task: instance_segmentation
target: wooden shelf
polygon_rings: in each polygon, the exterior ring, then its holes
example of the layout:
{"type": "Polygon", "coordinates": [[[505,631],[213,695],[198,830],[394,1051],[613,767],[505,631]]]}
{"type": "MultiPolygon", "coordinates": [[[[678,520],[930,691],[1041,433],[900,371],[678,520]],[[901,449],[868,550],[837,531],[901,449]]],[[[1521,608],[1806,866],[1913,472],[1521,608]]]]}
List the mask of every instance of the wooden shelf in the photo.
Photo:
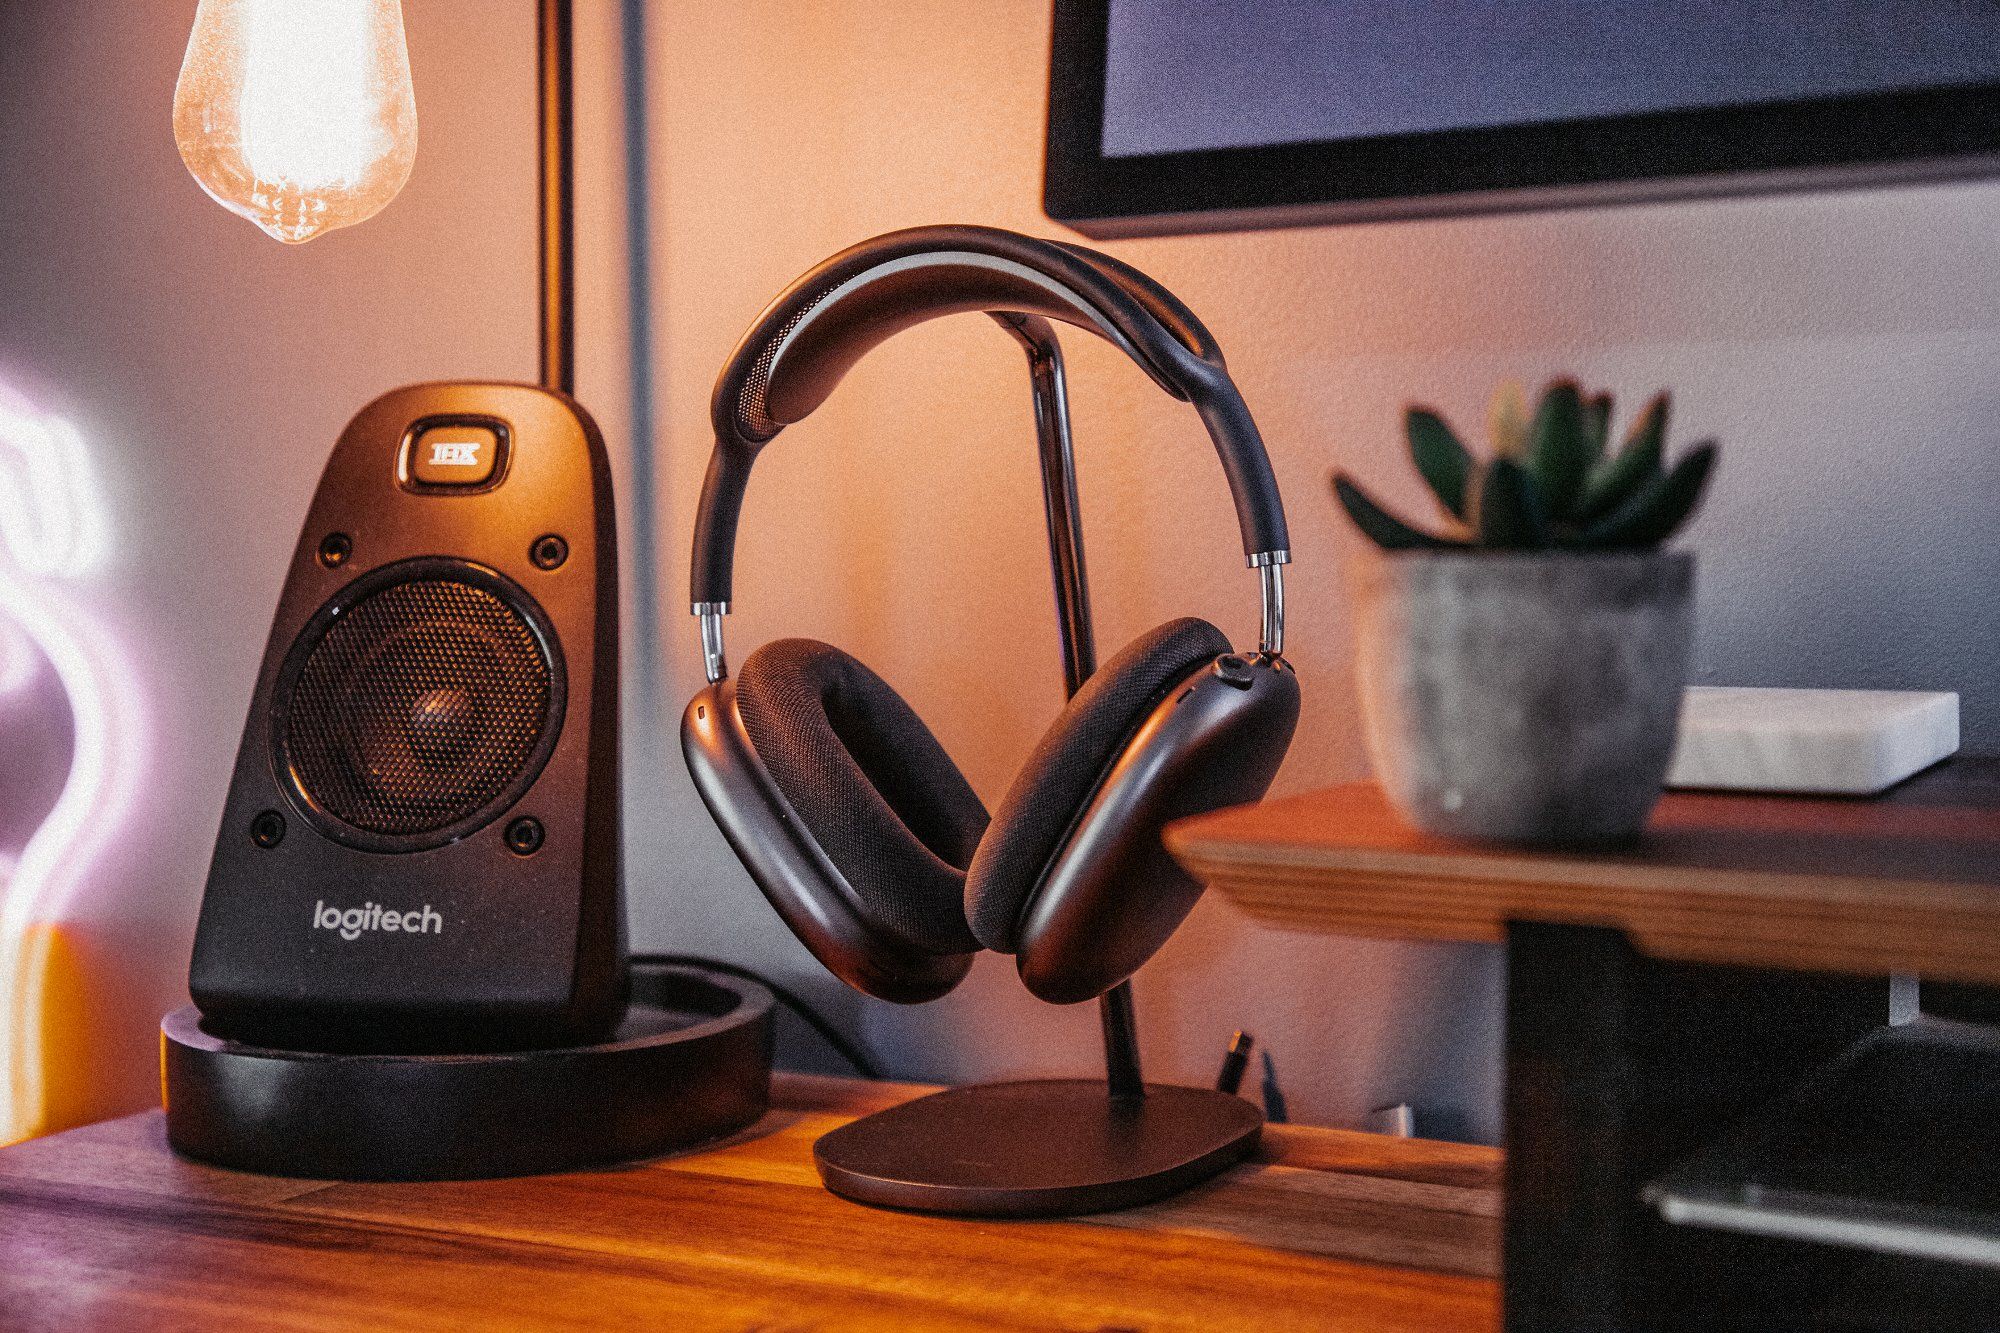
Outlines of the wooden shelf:
{"type": "Polygon", "coordinates": [[[1683,961],[1863,973],[1915,972],[1939,979],[2000,985],[2000,760],[1963,758],[1939,766],[1877,799],[1846,799],[1669,793],[1640,844],[1613,852],[1543,851],[1449,840],[1411,831],[1374,784],[1352,784],[1200,817],[1169,827],[1166,841],[1181,862],[1254,918],[1294,930],[1426,940],[1499,941],[1509,920],[1614,926],[1653,956],[1683,961]]]}

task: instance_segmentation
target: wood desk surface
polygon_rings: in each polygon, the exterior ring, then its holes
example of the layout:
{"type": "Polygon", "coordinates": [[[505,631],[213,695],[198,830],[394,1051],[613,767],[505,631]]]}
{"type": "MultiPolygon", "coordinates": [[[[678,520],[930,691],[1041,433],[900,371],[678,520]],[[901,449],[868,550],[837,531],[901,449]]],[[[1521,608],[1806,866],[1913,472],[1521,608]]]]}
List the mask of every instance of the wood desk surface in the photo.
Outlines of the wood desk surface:
{"type": "Polygon", "coordinates": [[[1182,862],[1253,917],[1292,929],[1421,939],[1498,941],[1509,919],[1617,926],[1648,954],[1686,961],[1883,974],[1900,971],[2000,986],[2000,760],[1963,758],[1921,775],[1885,797],[1867,799],[1668,793],[1639,845],[1607,853],[1535,850],[1441,839],[1409,829],[1374,783],[1351,784],[1191,819],[1168,828],[1167,843],[1182,862]]]}
{"type": "Polygon", "coordinates": [[[331,1184],[244,1175],[175,1159],[156,1111],[0,1149],[0,1326],[16,1329],[625,1327],[838,1329],[1175,1328],[1446,1330],[1495,1326],[1499,1154],[1491,1149],[1319,1129],[1270,1127],[1259,1158],[1176,1200],[1102,1218],[1059,1222],[965,1222],[870,1210],[824,1193],[810,1163],[811,1140],[838,1123],[926,1089],[780,1075],[770,1116],[722,1145],[628,1169],[503,1181],[420,1184],[331,1184]]]}

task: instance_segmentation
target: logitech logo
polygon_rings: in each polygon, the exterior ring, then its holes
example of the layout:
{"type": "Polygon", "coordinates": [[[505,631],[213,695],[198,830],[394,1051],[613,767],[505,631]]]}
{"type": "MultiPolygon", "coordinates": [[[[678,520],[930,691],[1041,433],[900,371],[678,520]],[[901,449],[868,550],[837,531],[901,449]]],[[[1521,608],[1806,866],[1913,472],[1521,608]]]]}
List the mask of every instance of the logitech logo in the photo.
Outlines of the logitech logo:
{"type": "Polygon", "coordinates": [[[337,931],[344,940],[354,941],[363,933],[377,931],[392,933],[443,934],[443,918],[427,903],[420,909],[398,912],[371,901],[362,906],[343,910],[328,906],[321,900],[316,902],[313,921],[314,928],[337,931]]]}

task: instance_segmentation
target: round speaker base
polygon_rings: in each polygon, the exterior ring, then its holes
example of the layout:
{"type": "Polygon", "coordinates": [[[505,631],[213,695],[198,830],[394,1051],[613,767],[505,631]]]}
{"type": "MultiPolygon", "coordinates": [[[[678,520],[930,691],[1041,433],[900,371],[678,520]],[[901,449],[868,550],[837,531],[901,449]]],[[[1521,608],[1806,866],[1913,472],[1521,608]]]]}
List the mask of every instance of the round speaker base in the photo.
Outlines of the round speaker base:
{"type": "Polygon", "coordinates": [[[1144,1098],[1113,1098],[1102,1080],[1038,1080],[975,1085],[936,1093],[849,1123],[819,1138],[814,1149],[815,1163],[828,1190],[857,1202],[912,1211],[977,1217],[1058,1217],[1118,1210],[1164,1198],[1207,1180],[1254,1151],[1263,1119],[1254,1105],[1234,1095],[1210,1090],[1148,1084],[1144,1098]]]}
{"type": "Polygon", "coordinates": [[[656,1156],[728,1135],[758,1119],[768,1107],[773,1038],[771,995],[756,984],[692,968],[634,969],[634,1002],[612,1040],[591,1046],[464,1055],[327,1054],[239,1044],[205,1032],[192,1005],[167,1014],[161,1025],[168,1142],[177,1153],[216,1165],[271,1175],[338,1180],[432,1180],[489,1178],[587,1169],[656,1156]]]}

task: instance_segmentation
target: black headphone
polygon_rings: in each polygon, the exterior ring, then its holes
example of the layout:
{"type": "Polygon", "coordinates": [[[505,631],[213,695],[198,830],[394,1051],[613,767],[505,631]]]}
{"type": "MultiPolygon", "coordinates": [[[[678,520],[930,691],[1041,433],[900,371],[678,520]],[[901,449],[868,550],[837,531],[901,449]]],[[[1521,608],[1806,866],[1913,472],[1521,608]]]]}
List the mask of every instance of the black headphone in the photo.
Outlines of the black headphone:
{"type": "Polygon", "coordinates": [[[1015,954],[1022,980],[1038,998],[1062,1004],[1095,998],[1130,976],[1169,938],[1202,892],[1165,852],[1158,831],[1168,820],[1262,797],[1287,749],[1300,708],[1297,680],[1284,660],[1281,566],[1289,560],[1282,503],[1260,437],[1211,336],[1176,298],[1129,265],[1086,249],[985,227],[945,226],[896,231],[845,250],[804,275],[762,313],[722,370],[711,405],[716,438],[695,530],[691,589],[709,681],[683,715],[682,749],[699,791],[726,838],[786,923],[830,971],[859,990],[891,1001],[919,1003],[950,991],[981,947],[1015,954]],[[1246,555],[1262,580],[1263,635],[1258,653],[1239,656],[1212,624],[1182,617],[1141,636],[1085,680],[1029,757],[992,818],[930,730],[887,684],[854,657],[814,640],[784,639],[759,647],[729,679],[721,624],[730,607],[735,534],[749,471],[761,447],[822,404],[851,365],[894,333],[937,316],[989,312],[1023,339],[1047,317],[1090,330],[1122,348],[1170,395],[1193,404],[1207,426],[1233,494],[1246,555]]]}

